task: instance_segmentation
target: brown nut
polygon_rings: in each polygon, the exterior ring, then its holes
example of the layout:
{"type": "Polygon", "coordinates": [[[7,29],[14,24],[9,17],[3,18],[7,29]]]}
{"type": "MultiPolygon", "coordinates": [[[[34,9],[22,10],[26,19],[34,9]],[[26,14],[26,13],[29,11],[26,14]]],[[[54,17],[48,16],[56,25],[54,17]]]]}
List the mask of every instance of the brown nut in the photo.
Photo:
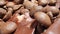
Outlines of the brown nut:
{"type": "Polygon", "coordinates": [[[48,0],[49,4],[55,4],[56,2],[56,0],[48,0]]]}
{"type": "Polygon", "coordinates": [[[12,16],[12,12],[13,12],[12,8],[8,8],[8,12],[6,14],[3,18],[4,21],[6,21],[12,16]]]}
{"type": "Polygon", "coordinates": [[[6,14],[6,10],[2,8],[0,8],[0,14],[6,14]]]}
{"type": "Polygon", "coordinates": [[[51,11],[53,15],[58,14],[59,13],[59,9],[57,7],[53,6],[47,6],[43,8],[43,12],[47,12],[46,13],[50,11],[51,11]],[[48,8],[49,8],[49,9],[48,10],[48,8]]]}
{"type": "Polygon", "coordinates": [[[12,7],[16,4],[13,2],[7,2],[6,6],[8,7],[12,7]]]}
{"type": "Polygon", "coordinates": [[[36,12],[34,15],[35,19],[40,22],[40,23],[44,25],[49,26],[52,24],[49,16],[43,12],[36,12]]]}
{"type": "Polygon", "coordinates": [[[2,8],[0,8],[0,14],[3,15],[1,14],[5,15],[6,14],[6,10],[2,8]]]}
{"type": "Polygon", "coordinates": [[[46,13],[48,14],[47,15],[52,19],[53,17],[53,15],[51,11],[50,11],[46,13]]]}
{"type": "Polygon", "coordinates": [[[34,5],[38,5],[33,3],[34,2],[28,1],[24,1],[23,5],[28,9],[31,9],[34,5]]]}
{"type": "Polygon", "coordinates": [[[38,0],[38,4],[40,5],[44,5],[48,4],[48,0],[38,0]]]}
{"type": "Polygon", "coordinates": [[[1,8],[0,9],[0,18],[3,18],[4,16],[7,12],[5,9],[1,8]]]}
{"type": "Polygon", "coordinates": [[[1,26],[0,31],[1,29],[1,34],[8,34],[13,32],[17,27],[16,23],[9,21],[11,22],[6,22],[5,24],[1,26]]]}
{"type": "Polygon", "coordinates": [[[48,12],[49,10],[54,14],[58,14],[59,13],[59,9],[53,6],[51,6],[50,8],[49,6],[48,12]]]}
{"type": "Polygon", "coordinates": [[[41,6],[33,6],[30,10],[30,15],[33,16],[35,12],[36,13],[38,11],[42,11],[43,7],[41,6]]]}
{"type": "Polygon", "coordinates": [[[6,1],[4,0],[0,0],[0,6],[7,4],[6,3],[6,1]]]}

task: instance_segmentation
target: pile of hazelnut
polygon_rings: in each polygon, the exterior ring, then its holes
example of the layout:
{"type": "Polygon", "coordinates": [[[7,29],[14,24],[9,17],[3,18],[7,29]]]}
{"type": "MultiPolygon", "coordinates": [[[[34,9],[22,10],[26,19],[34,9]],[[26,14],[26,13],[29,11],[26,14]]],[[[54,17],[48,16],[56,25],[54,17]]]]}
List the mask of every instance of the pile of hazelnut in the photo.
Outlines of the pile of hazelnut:
{"type": "Polygon", "coordinates": [[[0,34],[60,34],[60,0],[0,0],[0,34]]]}

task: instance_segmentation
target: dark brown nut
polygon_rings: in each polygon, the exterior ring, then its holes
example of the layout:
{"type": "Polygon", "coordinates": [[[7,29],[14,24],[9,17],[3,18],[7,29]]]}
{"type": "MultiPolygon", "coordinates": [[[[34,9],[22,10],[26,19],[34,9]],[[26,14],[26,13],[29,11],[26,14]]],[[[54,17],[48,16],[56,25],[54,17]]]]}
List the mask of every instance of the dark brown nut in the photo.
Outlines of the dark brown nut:
{"type": "Polygon", "coordinates": [[[34,2],[28,1],[24,1],[23,5],[28,9],[32,8],[34,5],[38,5],[33,3],[34,2]]]}
{"type": "Polygon", "coordinates": [[[18,9],[15,13],[21,13],[22,10],[26,8],[22,7],[18,9]]]}
{"type": "Polygon", "coordinates": [[[16,4],[23,3],[24,0],[14,0],[14,1],[16,4]]]}
{"type": "Polygon", "coordinates": [[[59,30],[60,32],[60,18],[59,18],[55,20],[54,23],[42,34],[60,34],[59,30]]]}
{"type": "Polygon", "coordinates": [[[36,12],[34,15],[35,19],[38,21],[40,21],[38,22],[46,26],[50,26],[52,24],[49,16],[43,12],[36,12]]]}
{"type": "Polygon", "coordinates": [[[13,9],[12,8],[8,8],[8,12],[6,14],[3,18],[4,21],[7,21],[12,15],[13,9]]]}
{"type": "Polygon", "coordinates": [[[36,30],[36,34],[41,34],[44,30],[45,29],[42,25],[38,23],[36,30]]]}
{"type": "Polygon", "coordinates": [[[38,0],[38,4],[41,5],[45,5],[49,3],[48,0],[38,0]]]}
{"type": "Polygon", "coordinates": [[[4,16],[7,12],[5,9],[1,8],[0,9],[0,18],[3,18],[4,16]]]}
{"type": "Polygon", "coordinates": [[[7,2],[6,6],[8,7],[12,7],[16,4],[13,2],[7,2]]]}
{"type": "Polygon", "coordinates": [[[17,27],[16,23],[9,21],[11,22],[7,22],[1,26],[0,31],[1,29],[1,34],[8,34],[13,32],[17,27]]]}
{"type": "Polygon", "coordinates": [[[7,4],[6,3],[6,1],[4,0],[0,0],[0,6],[7,4]]]}

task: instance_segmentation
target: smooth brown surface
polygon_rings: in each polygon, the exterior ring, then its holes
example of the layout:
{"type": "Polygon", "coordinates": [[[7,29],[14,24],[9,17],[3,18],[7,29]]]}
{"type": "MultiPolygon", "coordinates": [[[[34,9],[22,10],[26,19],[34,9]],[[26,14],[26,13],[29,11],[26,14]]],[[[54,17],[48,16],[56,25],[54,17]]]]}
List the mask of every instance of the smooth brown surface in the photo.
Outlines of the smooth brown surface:
{"type": "Polygon", "coordinates": [[[59,18],[54,21],[54,23],[42,34],[60,34],[60,18],[59,18]]]}
{"type": "Polygon", "coordinates": [[[36,12],[34,15],[35,19],[40,22],[40,23],[44,25],[49,26],[52,24],[49,16],[43,12],[36,12]]]}

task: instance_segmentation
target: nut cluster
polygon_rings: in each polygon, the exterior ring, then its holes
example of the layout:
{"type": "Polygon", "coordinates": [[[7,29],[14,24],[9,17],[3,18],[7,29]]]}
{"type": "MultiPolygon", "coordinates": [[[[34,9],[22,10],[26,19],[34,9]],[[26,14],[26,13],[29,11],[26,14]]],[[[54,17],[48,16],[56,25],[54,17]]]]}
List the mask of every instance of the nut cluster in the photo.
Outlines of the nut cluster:
{"type": "Polygon", "coordinates": [[[60,34],[60,0],[0,0],[0,34],[60,34]]]}

